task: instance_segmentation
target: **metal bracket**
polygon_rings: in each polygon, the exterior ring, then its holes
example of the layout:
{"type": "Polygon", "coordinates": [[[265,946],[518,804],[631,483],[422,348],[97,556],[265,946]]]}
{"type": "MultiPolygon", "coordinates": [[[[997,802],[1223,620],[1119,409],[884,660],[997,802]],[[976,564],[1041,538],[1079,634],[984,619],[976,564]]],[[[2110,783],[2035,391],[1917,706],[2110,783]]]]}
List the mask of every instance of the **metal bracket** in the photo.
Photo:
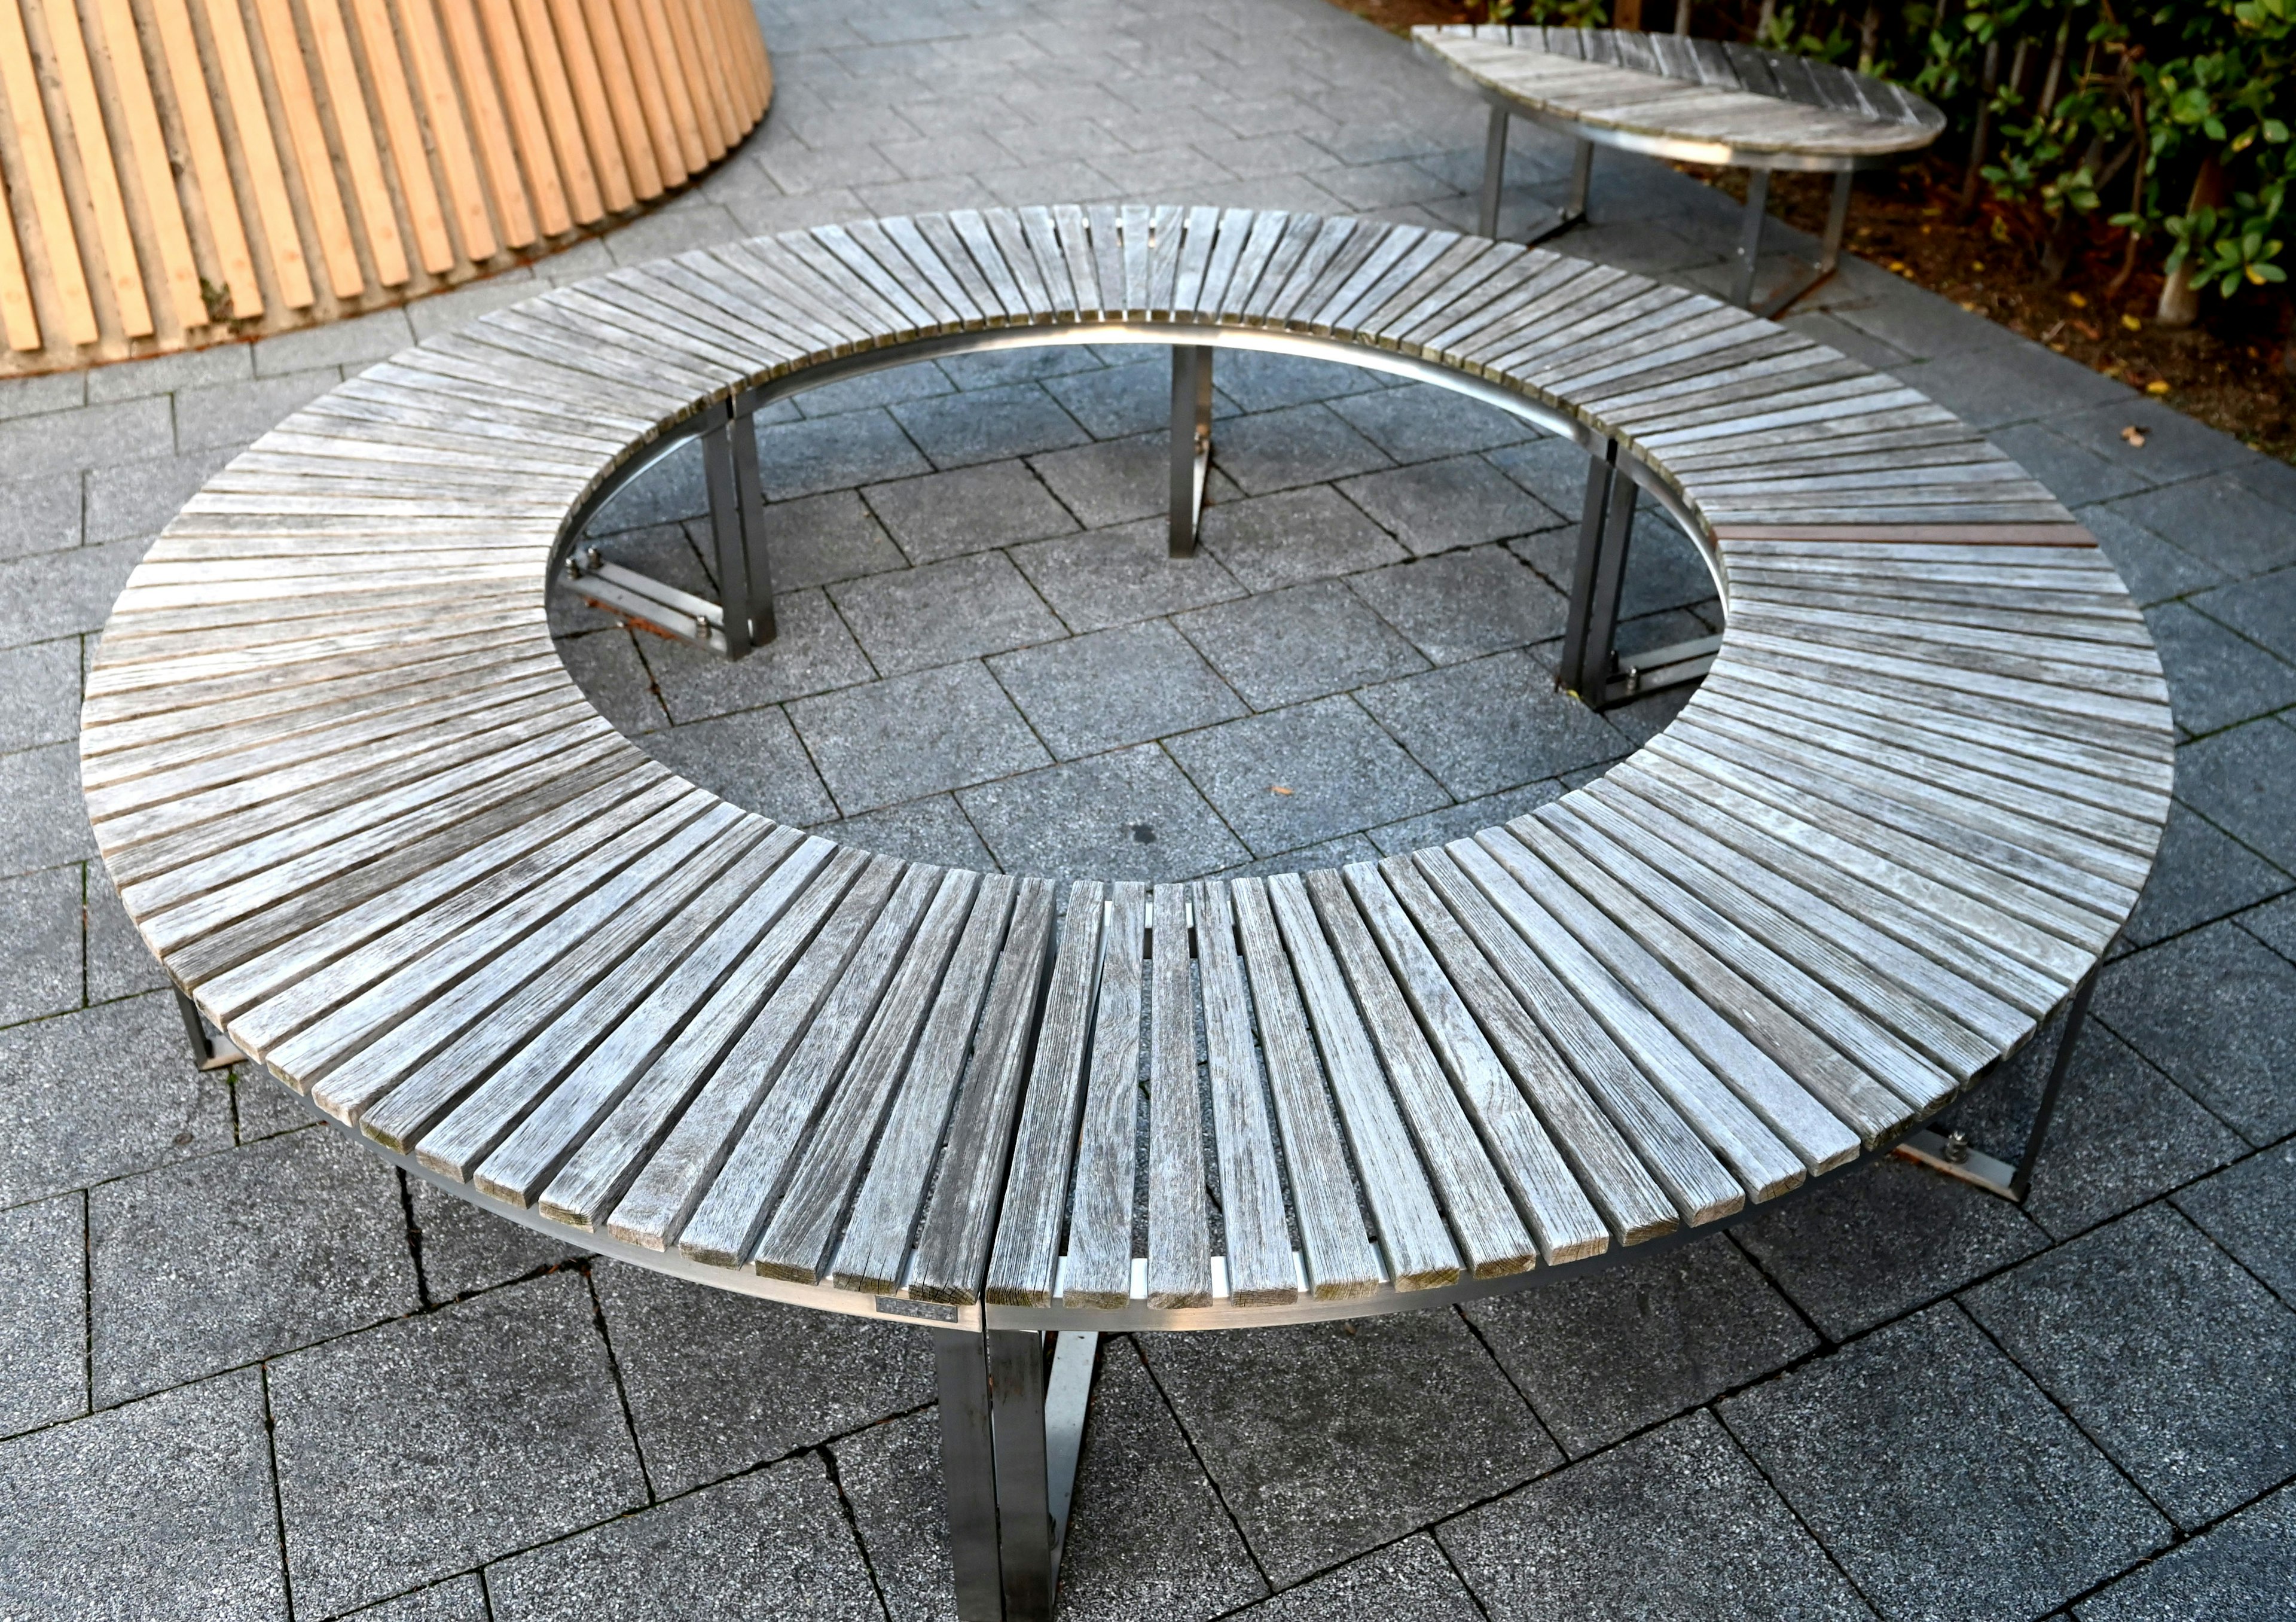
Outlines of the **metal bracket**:
{"type": "Polygon", "coordinates": [[[1208,477],[1210,450],[1214,349],[1204,345],[1174,345],[1171,350],[1172,381],[1170,424],[1169,556],[1176,558],[1192,557],[1196,548],[1208,477]]]}
{"type": "Polygon", "coordinates": [[[1785,283],[1757,302],[1752,287],[1763,224],[1766,218],[1768,169],[1751,170],[1746,220],[1742,230],[1734,301],[1767,319],[1774,319],[1837,272],[1841,240],[1845,229],[1853,178],[1852,170],[1837,170],[1818,263],[1804,270],[1796,260],[1799,276],[1790,276],[1785,283]]]}
{"type": "Polygon", "coordinates": [[[197,1069],[205,1072],[223,1069],[245,1061],[247,1058],[220,1029],[209,1024],[188,994],[179,989],[174,992],[197,1069]]]}
{"type": "Polygon", "coordinates": [[[565,562],[568,579],[584,597],[667,635],[700,645],[735,660],[777,637],[756,446],[748,415],[722,405],[713,409],[717,419],[701,432],[713,555],[722,602],[714,604],[637,571],[607,561],[597,546],[577,546],[565,562]],[[728,618],[724,604],[737,605],[739,610],[728,618]]]}
{"type": "Polygon", "coordinates": [[[991,1330],[985,1334],[944,1330],[934,1331],[939,1380],[943,1463],[958,1613],[964,1622],[1049,1622],[1067,1528],[1100,1336],[1087,1331],[991,1330]]]}
{"type": "Polygon", "coordinates": [[[2056,1110],[2074,1048],[2083,1029],[2102,961],[2080,982],[2067,1009],[2062,1032],[2023,1148],[2014,1165],[1975,1149],[1965,1132],[1923,1128],[1896,1145],[1896,1154],[2020,1204],[2026,1197],[2056,1110]]]}

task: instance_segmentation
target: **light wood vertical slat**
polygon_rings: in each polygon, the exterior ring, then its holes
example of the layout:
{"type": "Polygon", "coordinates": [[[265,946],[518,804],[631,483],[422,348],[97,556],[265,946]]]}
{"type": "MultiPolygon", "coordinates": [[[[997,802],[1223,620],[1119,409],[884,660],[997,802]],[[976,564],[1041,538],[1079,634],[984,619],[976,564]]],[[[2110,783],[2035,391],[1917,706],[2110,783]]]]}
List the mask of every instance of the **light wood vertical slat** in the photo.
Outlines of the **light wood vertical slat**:
{"type": "Polygon", "coordinates": [[[597,65],[611,122],[598,136],[602,144],[610,144],[619,152],[635,200],[645,201],[660,194],[663,188],[662,174],[633,69],[633,57],[624,45],[612,0],[560,0],[561,4],[579,5],[586,21],[588,44],[597,65]]]}
{"type": "Polygon", "coordinates": [[[266,256],[288,309],[305,309],[316,301],[308,260],[286,188],[283,167],[254,63],[252,48],[237,0],[200,0],[222,70],[232,124],[255,194],[266,256]]]}
{"type": "Polygon", "coordinates": [[[44,254],[62,311],[65,336],[75,345],[95,343],[100,336],[80,248],[68,208],[39,85],[21,15],[16,4],[0,5],[0,89],[4,89],[16,144],[31,186],[33,212],[38,225],[44,254]]]}
{"type": "Polygon", "coordinates": [[[682,81],[692,101],[705,156],[714,163],[730,146],[706,57],[706,48],[696,33],[693,13],[687,0],[658,0],[682,68],[682,81]]]}
{"type": "Polygon", "coordinates": [[[691,172],[652,36],[639,0],[591,0],[603,9],[611,6],[622,57],[631,71],[636,95],[644,117],[653,165],[663,185],[681,185],[691,172]]]}
{"type": "Polygon", "coordinates": [[[10,348],[21,351],[38,350],[43,343],[20,251],[12,207],[7,196],[4,180],[0,180],[0,332],[4,332],[10,348]]]}
{"type": "Polygon", "coordinates": [[[288,0],[253,0],[291,141],[331,289],[338,299],[353,299],[364,292],[365,281],[288,0]]]}
{"type": "Polygon", "coordinates": [[[250,319],[262,316],[265,306],[237,195],[217,124],[215,109],[184,0],[149,0],[162,52],[170,94],[189,150],[202,215],[213,246],[234,319],[250,319]]]}
{"type": "Polygon", "coordinates": [[[704,73],[704,81],[717,104],[720,128],[728,151],[738,143],[748,126],[741,115],[732,78],[732,58],[713,0],[679,0],[686,7],[704,73]]]}
{"type": "Polygon", "coordinates": [[[570,83],[582,135],[586,137],[603,209],[612,211],[627,210],[635,201],[627,160],[617,128],[599,62],[580,0],[549,0],[554,31],[570,83]]]}
{"type": "Polygon", "coordinates": [[[558,35],[545,0],[515,0],[517,16],[525,37],[531,70],[559,170],[564,179],[570,210],[576,223],[589,224],[603,217],[604,210],[596,174],[576,110],[574,97],[558,35]]]}
{"type": "Polygon", "coordinates": [[[82,178],[94,221],[102,268],[98,279],[108,286],[120,325],[129,337],[151,335],[153,322],[76,6],[66,4],[45,7],[43,15],[56,76],[63,95],[82,178]]]}
{"type": "Polygon", "coordinates": [[[348,34],[337,0],[303,0],[324,81],[369,251],[382,286],[403,285],[411,273],[393,202],[383,173],[374,127],[352,57],[348,34]]]}
{"type": "Polygon", "coordinates": [[[203,326],[211,320],[201,291],[201,279],[132,12],[127,0],[98,0],[95,31],[89,41],[94,54],[106,62],[128,145],[128,161],[146,211],[170,306],[179,325],[188,330],[203,326]]]}
{"type": "Polygon", "coordinates": [[[448,201],[464,255],[476,263],[494,256],[499,246],[463,103],[455,89],[439,14],[431,0],[398,0],[398,13],[404,30],[428,130],[437,150],[447,188],[448,201]]]}
{"type": "Polygon", "coordinates": [[[455,266],[454,248],[431,171],[406,69],[392,27],[387,0],[352,0],[356,21],[419,260],[425,272],[443,276],[455,266]]]}
{"type": "Polygon", "coordinates": [[[631,0],[657,71],[683,171],[687,175],[706,168],[709,160],[691,90],[691,67],[678,49],[662,0],[631,0]]]}
{"type": "Polygon", "coordinates": [[[463,87],[464,108],[472,123],[491,193],[503,245],[515,250],[536,241],[534,209],[518,165],[508,125],[491,71],[472,0],[437,0],[457,74],[463,87]]]}
{"type": "Polygon", "coordinates": [[[493,54],[496,79],[509,114],[511,132],[526,175],[538,226],[545,236],[556,236],[570,229],[572,222],[564,182],[554,154],[540,106],[534,75],[521,41],[512,0],[479,0],[480,12],[493,54]]]}

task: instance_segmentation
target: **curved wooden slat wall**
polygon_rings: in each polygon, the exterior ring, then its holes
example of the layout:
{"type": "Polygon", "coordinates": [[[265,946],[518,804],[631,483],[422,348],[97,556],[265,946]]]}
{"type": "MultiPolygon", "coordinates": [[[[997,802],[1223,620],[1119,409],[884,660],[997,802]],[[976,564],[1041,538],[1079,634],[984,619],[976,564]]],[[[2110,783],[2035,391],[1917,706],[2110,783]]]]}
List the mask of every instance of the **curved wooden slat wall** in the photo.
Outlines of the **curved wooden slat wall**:
{"type": "Polygon", "coordinates": [[[762,118],[773,92],[770,62],[748,0],[0,0],[0,375],[54,371],[303,326],[399,302],[560,248],[685,183],[724,156],[762,118]]]}

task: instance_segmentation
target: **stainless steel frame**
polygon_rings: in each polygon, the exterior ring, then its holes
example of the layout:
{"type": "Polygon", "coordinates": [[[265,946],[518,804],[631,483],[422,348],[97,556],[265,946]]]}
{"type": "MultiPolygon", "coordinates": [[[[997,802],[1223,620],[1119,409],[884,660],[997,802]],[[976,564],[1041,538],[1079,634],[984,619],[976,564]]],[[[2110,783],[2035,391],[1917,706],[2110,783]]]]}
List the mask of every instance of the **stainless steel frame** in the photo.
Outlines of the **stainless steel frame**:
{"type": "Polygon", "coordinates": [[[1213,391],[1213,349],[1201,345],[1174,345],[1171,350],[1171,410],[1169,424],[1169,556],[1175,558],[1191,557],[1195,550],[1209,470],[1213,391]]]}
{"type": "Polygon", "coordinates": [[[207,1021],[190,996],[176,988],[175,994],[196,1067],[202,1072],[219,1070],[245,1061],[246,1057],[229,1038],[207,1021]]]}
{"type": "Polygon", "coordinates": [[[996,1331],[981,1334],[942,1330],[935,1334],[944,1468],[958,1614],[964,1622],[1036,1622],[1051,1616],[1100,1336],[1093,1331],[996,1331]]]}
{"type": "Polygon", "coordinates": [[[1580,535],[1556,685],[1597,710],[1629,701],[1644,694],[1702,678],[1710,667],[1723,640],[1716,634],[1650,650],[1624,663],[1615,655],[1615,635],[1629,550],[1638,487],[1629,475],[1623,448],[1615,440],[1606,440],[1601,453],[1591,455],[1580,535]]]}

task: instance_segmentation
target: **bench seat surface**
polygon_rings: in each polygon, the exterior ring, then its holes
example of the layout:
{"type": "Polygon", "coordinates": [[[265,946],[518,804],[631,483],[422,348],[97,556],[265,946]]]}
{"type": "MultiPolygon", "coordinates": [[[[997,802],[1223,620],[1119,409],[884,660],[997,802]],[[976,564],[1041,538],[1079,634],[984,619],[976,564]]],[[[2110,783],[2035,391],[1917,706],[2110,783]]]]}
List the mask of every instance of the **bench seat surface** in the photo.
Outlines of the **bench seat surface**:
{"type": "Polygon", "coordinates": [[[249,1056],[379,1150],[493,1208],[676,1272],[812,1305],[979,1322],[982,1312],[1170,1324],[1254,1321],[1398,1307],[1584,1263],[1727,1218],[1884,1148],[2020,1047],[2097,964],[2144,885],[2167,811],[2173,743],[2161,667],[2121,581],[2048,492],[1969,429],[1903,383],[1711,298],[1551,253],[1405,226],[1250,210],[1057,208],[865,222],[704,250],[542,295],[381,363],[291,416],[195,496],[127,582],[88,679],[81,755],[88,814],[128,914],[174,977],[249,1056]],[[1430,363],[1556,409],[1642,462],[1692,522],[1723,580],[1729,627],[1711,674],[1673,724],[1607,776],[1501,828],[1342,870],[1149,886],[953,870],[841,846],[726,803],[653,762],[601,719],[557,661],[545,614],[545,576],[574,512],[619,468],[735,394],[915,338],[1007,327],[1056,338],[1242,342],[1280,333],[1430,363]]]}

